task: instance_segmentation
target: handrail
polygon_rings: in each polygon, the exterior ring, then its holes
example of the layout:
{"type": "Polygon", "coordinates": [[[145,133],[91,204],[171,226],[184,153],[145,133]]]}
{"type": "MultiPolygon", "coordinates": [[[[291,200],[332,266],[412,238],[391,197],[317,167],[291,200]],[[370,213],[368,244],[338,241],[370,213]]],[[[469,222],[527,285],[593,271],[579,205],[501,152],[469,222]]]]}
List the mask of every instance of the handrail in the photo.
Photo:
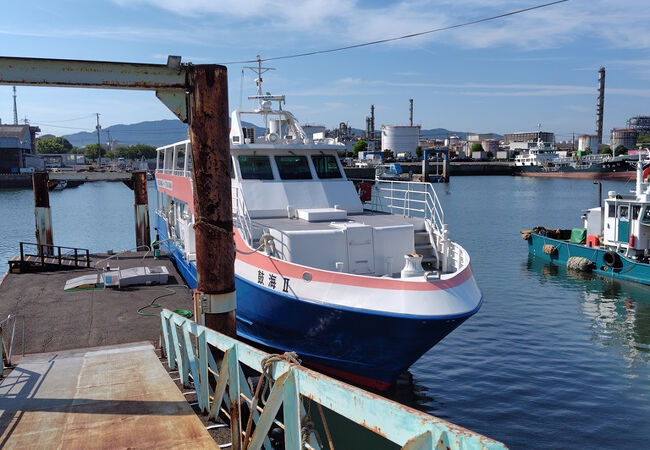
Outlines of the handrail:
{"type": "Polygon", "coordinates": [[[56,258],[60,266],[63,261],[74,261],[74,266],[77,267],[82,263],[81,267],[90,267],[91,260],[90,257],[89,249],[82,248],[68,247],[49,244],[44,244],[25,242],[19,242],[20,256],[20,263],[26,263],[26,256],[32,256],[40,258],[40,262],[43,267],[46,263],[46,258],[56,258]],[[25,247],[31,246],[36,247],[38,253],[33,255],[25,252],[25,247]],[[62,250],[70,250],[66,253],[62,253],[62,250]],[[81,251],[82,255],[78,255],[81,251]]]}
{"type": "Polygon", "coordinates": [[[274,423],[284,429],[285,449],[322,448],[311,417],[317,415],[316,410],[320,411],[320,418],[312,417],[320,421],[329,437],[326,414],[322,412],[321,405],[404,448],[413,449],[437,448],[460,449],[506,449],[505,445],[469,430],[331,378],[296,364],[295,354],[272,355],[198,324],[168,310],[162,310],[161,315],[162,344],[170,370],[178,369],[181,383],[188,388],[192,383],[198,398],[198,407],[213,420],[223,412],[226,417],[237,419],[230,421],[232,448],[270,449],[271,445],[267,436],[274,423]],[[243,365],[261,375],[270,390],[268,396],[259,396],[259,383],[254,396],[243,371],[243,365]],[[244,402],[252,413],[252,422],[246,423],[242,420],[241,408],[244,402]],[[281,407],[283,411],[282,422],[277,419],[281,407]],[[309,408],[314,402],[318,408],[309,408]]]}
{"type": "Polygon", "coordinates": [[[232,205],[233,211],[233,216],[236,220],[237,225],[241,229],[248,244],[252,246],[253,244],[252,224],[248,210],[241,188],[233,185],[231,186],[233,201],[232,205]]]}
{"type": "Polygon", "coordinates": [[[10,314],[0,322],[0,346],[1,350],[0,355],[1,364],[0,378],[2,378],[2,374],[5,368],[12,367],[12,361],[16,328],[17,318],[22,318],[22,336],[21,347],[23,357],[25,352],[25,318],[24,314],[10,314]],[[4,330],[10,326],[11,326],[11,336],[8,345],[5,345],[5,339],[4,330]]]}

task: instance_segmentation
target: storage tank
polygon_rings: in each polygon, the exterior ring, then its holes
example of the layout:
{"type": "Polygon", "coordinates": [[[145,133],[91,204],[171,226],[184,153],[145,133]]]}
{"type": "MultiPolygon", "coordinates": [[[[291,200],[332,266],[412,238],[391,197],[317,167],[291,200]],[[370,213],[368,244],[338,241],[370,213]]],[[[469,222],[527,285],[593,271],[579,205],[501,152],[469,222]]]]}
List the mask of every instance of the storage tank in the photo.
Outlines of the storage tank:
{"type": "Polygon", "coordinates": [[[382,125],[381,130],[381,137],[382,151],[387,150],[391,150],[395,155],[398,153],[408,153],[412,156],[415,156],[415,151],[419,143],[420,126],[408,126],[386,125],[382,125]]]}
{"type": "Polygon", "coordinates": [[[636,144],[638,133],[635,129],[627,129],[613,129],[611,132],[611,149],[614,150],[620,145],[623,145],[627,149],[633,149],[636,144]]]}
{"type": "Polygon", "coordinates": [[[579,135],[578,138],[578,151],[585,151],[588,147],[593,154],[598,153],[598,135],[579,135]]]}

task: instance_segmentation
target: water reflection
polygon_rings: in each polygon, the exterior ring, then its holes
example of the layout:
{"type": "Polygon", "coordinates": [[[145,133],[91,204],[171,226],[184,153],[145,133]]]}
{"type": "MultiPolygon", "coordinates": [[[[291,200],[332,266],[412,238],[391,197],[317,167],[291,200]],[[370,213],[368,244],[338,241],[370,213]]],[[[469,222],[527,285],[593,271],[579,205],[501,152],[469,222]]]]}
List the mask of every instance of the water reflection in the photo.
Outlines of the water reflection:
{"type": "Polygon", "coordinates": [[[564,266],[559,266],[530,255],[524,265],[526,271],[537,275],[540,284],[551,284],[570,291],[577,292],[581,302],[581,310],[590,321],[594,339],[606,346],[621,345],[624,351],[621,352],[629,365],[650,361],[650,287],[627,282],[609,279],[595,275],[567,270],[564,266]]]}

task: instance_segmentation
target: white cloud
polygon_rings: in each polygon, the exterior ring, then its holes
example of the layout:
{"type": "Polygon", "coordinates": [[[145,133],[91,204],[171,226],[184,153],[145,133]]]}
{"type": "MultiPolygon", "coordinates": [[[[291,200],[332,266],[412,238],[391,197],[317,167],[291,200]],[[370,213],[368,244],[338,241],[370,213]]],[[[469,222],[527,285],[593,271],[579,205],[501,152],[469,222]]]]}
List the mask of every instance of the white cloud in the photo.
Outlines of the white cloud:
{"type": "MultiPolygon", "coordinates": [[[[370,41],[434,29],[534,6],[531,0],[399,0],[383,6],[366,6],[357,1],[333,0],[306,0],[290,6],[282,0],[113,0],[116,4],[126,7],[145,5],[164,9],[179,15],[205,19],[224,18],[219,23],[219,27],[227,27],[230,19],[233,27],[241,26],[241,21],[254,22],[257,40],[266,32],[267,38],[275,41],[288,37],[271,33],[306,33],[299,36],[305,47],[317,48],[370,41]]],[[[647,0],[592,0],[587,2],[572,0],[568,2],[476,25],[401,41],[389,45],[418,47],[436,41],[469,48],[488,48],[502,46],[530,49],[553,48],[571,43],[588,36],[599,39],[611,47],[636,49],[650,48],[650,36],[647,32],[647,24],[650,20],[650,10],[647,6],[647,0]]]]}

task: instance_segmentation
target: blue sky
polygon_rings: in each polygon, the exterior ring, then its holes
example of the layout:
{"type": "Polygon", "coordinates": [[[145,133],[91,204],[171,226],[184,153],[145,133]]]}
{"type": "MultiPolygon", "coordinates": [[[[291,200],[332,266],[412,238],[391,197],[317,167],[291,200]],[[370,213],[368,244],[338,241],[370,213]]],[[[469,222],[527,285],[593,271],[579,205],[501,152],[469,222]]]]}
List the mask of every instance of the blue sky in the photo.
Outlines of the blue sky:
{"type": "MultiPolygon", "coordinates": [[[[264,76],[264,91],[287,94],[287,106],[301,121],[335,127],[341,120],[362,129],[371,104],[376,105],[376,124],[405,124],[408,120],[408,98],[415,100],[415,122],[426,128],[444,127],[451,130],[502,133],[535,129],[540,122],[544,130],[555,132],[558,140],[570,139],[572,134],[594,133],[597,71],[601,65],[607,69],[604,131],[623,126],[630,116],[650,113],[650,11],[645,0],[571,0],[566,3],[478,25],[360,49],[267,63],[276,69],[264,76]]],[[[186,63],[218,63],[291,54],[346,45],[432,29],[532,6],[540,0],[437,0],[372,1],[306,0],[294,3],[281,0],[67,0],[49,1],[31,0],[28,7],[15,1],[4,6],[0,29],[0,56],[13,56],[165,63],[168,54],[181,55],[186,63]]],[[[19,116],[39,125],[44,132],[60,135],[94,128],[94,112],[101,113],[102,126],[175,117],[149,92],[54,88],[18,87],[19,116]]],[[[230,64],[228,68],[230,108],[239,107],[242,64],[230,64]]],[[[0,86],[0,118],[4,124],[13,121],[11,86],[0,86]]],[[[245,73],[243,106],[249,106],[246,97],[254,92],[253,74],[245,73]]]]}

